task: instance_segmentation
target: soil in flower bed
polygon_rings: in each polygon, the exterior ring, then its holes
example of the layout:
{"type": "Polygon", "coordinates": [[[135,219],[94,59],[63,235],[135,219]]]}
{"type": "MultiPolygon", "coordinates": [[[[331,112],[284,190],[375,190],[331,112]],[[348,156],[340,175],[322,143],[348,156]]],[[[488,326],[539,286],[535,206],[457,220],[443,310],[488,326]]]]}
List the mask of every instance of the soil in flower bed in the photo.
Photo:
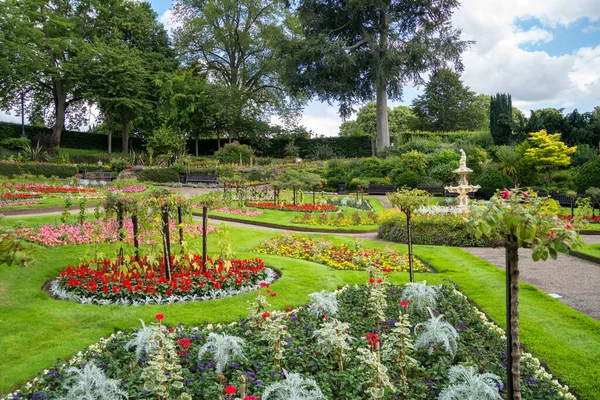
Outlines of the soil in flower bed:
{"type": "MultiPolygon", "coordinates": [[[[115,242],[117,241],[118,231],[118,224],[115,218],[107,220],[87,221],[82,225],[77,224],[42,225],[40,228],[22,228],[15,230],[18,236],[28,241],[38,244],[48,246],[55,246],[115,242]]],[[[184,234],[194,238],[202,235],[202,224],[186,224],[184,228],[184,234]]],[[[128,243],[133,243],[133,225],[130,217],[124,220],[124,228],[127,233],[124,241],[128,243]]],[[[152,244],[155,240],[148,234],[144,231],[140,231],[139,238],[141,244],[152,244]]],[[[170,233],[173,238],[178,232],[175,221],[170,221],[170,233]]],[[[207,230],[209,233],[217,229],[215,226],[208,226],[207,230]]]]}
{"type": "Polygon", "coordinates": [[[276,204],[272,202],[248,202],[248,207],[258,208],[263,209],[269,209],[285,211],[306,212],[334,212],[339,210],[339,207],[333,205],[325,204],[317,204],[307,203],[299,204],[293,205],[295,204],[282,203],[276,204]]]}
{"type": "MultiPolygon", "coordinates": [[[[257,253],[270,254],[311,261],[326,265],[339,270],[366,270],[370,264],[375,264],[379,267],[399,272],[405,272],[409,271],[408,255],[389,248],[382,251],[374,249],[362,248],[357,241],[353,249],[345,244],[333,245],[331,241],[315,240],[304,236],[284,234],[272,237],[252,251],[257,253]]],[[[432,271],[420,260],[414,256],[413,269],[418,272],[428,272],[432,271]]]]}
{"type": "MultiPolygon", "coordinates": [[[[154,379],[162,379],[166,393],[163,397],[177,399],[184,393],[192,399],[220,399],[224,393],[237,393],[234,397],[253,396],[260,399],[287,398],[264,396],[277,385],[282,386],[297,373],[323,394],[309,399],[373,399],[370,389],[381,385],[380,399],[435,399],[450,386],[449,371],[453,365],[472,366],[474,374],[489,372],[498,376],[497,382],[492,382],[490,391],[506,398],[503,382],[506,378],[503,332],[467,301],[465,297],[450,286],[435,287],[436,299],[430,303],[431,311],[416,311],[412,303],[403,308],[406,286],[383,284],[379,286],[371,285],[349,286],[334,294],[321,293],[322,301],[283,312],[253,308],[249,317],[225,326],[208,324],[197,327],[174,326],[168,315],[156,314],[158,321],[133,332],[118,332],[85,349],[69,362],[55,364],[6,399],[63,398],[76,387],[74,378],[86,368],[95,370],[96,382],[108,380],[124,394],[113,398],[143,399],[156,398],[154,379]],[[445,321],[457,334],[454,354],[448,351],[442,341],[430,341],[424,346],[420,344],[426,328],[418,324],[426,324],[435,318],[445,321]],[[341,333],[348,339],[340,360],[336,348],[322,344],[322,333],[335,326],[343,326],[341,333]],[[379,307],[374,307],[373,291],[381,292],[379,307]],[[400,350],[399,340],[415,344],[400,350]],[[245,392],[241,393],[241,375],[246,379],[245,392]],[[404,351],[403,362],[397,362],[400,351],[404,351]],[[377,308],[383,312],[382,318],[376,318],[377,308]]],[[[538,360],[526,352],[522,359],[522,399],[561,399],[573,397],[541,367],[538,360]]],[[[260,304],[268,306],[263,299],[260,304]]]]}
{"type": "Polygon", "coordinates": [[[260,282],[272,282],[275,278],[274,272],[266,267],[261,259],[244,260],[240,259],[220,260],[207,258],[206,272],[202,273],[202,255],[191,255],[182,257],[172,257],[171,279],[166,279],[164,260],[160,259],[152,263],[145,257],[138,259],[131,257],[121,263],[109,260],[98,263],[91,262],[69,267],[62,271],[59,277],[49,285],[49,290],[53,297],[61,299],[74,299],[80,302],[100,304],[136,304],[204,300],[240,293],[258,288],[260,282]]]}

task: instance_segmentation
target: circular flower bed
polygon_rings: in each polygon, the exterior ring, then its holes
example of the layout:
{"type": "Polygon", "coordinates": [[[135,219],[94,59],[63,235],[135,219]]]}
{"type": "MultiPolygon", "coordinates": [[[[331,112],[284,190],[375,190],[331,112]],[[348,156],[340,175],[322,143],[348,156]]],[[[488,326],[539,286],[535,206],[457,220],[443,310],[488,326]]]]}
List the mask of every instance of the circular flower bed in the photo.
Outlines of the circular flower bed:
{"type": "Polygon", "coordinates": [[[232,295],[254,290],[260,287],[261,282],[272,283],[277,276],[273,270],[266,268],[262,260],[258,259],[249,260],[231,259],[226,261],[207,259],[207,269],[202,274],[202,255],[193,255],[189,257],[171,258],[171,280],[167,279],[163,260],[153,263],[144,257],[137,260],[133,257],[121,264],[108,260],[97,263],[90,262],[75,266],[70,266],[61,272],[60,276],[50,284],[50,291],[56,298],[74,300],[81,303],[136,305],[208,300],[232,295]]]}
{"type": "Polygon", "coordinates": [[[276,205],[275,203],[271,202],[249,202],[247,207],[251,207],[265,209],[271,209],[284,211],[307,212],[334,212],[339,210],[339,207],[333,205],[325,204],[313,204],[309,203],[299,204],[293,205],[295,204],[280,203],[276,205]]]}

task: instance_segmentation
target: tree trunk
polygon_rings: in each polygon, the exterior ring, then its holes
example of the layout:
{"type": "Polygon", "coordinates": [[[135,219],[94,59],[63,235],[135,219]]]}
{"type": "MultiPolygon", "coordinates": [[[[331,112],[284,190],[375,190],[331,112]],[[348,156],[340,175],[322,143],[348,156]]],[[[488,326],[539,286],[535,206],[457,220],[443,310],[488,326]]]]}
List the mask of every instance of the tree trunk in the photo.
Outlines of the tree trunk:
{"type": "Polygon", "coordinates": [[[507,392],[509,400],[521,400],[520,381],[520,349],[519,326],[519,313],[518,309],[519,301],[518,297],[519,293],[518,245],[515,237],[511,235],[507,238],[506,249],[506,294],[507,298],[506,303],[507,310],[506,315],[507,326],[506,331],[507,345],[506,349],[507,359],[507,392]]]}
{"type": "Polygon", "coordinates": [[[376,151],[380,152],[385,148],[390,146],[389,129],[388,125],[387,102],[386,84],[383,82],[377,83],[377,104],[376,102],[377,109],[376,113],[377,117],[376,130],[377,130],[376,143],[376,151]]]}
{"type": "Polygon", "coordinates": [[[195,156],[198,157],[199,155],[199,148],[198,141],[199,143],[198,137],[195,137],[195,156]]]}
{"type": "Polygon", "coordinates": [[[202,244],[202,273],[206,272],[207,252],[207,213],[208,209],[205,205],[202,208],[202,235],[203,239],[202,244]]]}
{"type": "Polygon", "coordinates": [[[129,126],[130,122],[127,120],[122,122],[122,151],[126,153],[130,152],[129,151],[129,147],[128,145],[129,139],[129,126]]]}
{"type": "Polygon", "coordinates": [[[48,145],[51,147],[59,147],[62,131],[64,130],[67,101],[66,102],[67,93],[63,89],[61,82],[54,82],[54,94],[55,118],[55,122],[50,138],[48,145]]]}
{"type": "Polygon", "coordinates": [[[414,281],[413,257],[412,252],[412,241],[411,222],[410,213],[407,213],[407,238],[408,248],[409,268],[409,272],[410,282],[413,283],[414,281]]]}
{"type": "Polygon", "coordinates": [[[108,154],[112,154],[112,136],[113,126],[112,121],[112,117],[110,114],[107,117],[108,131],[108,154]]]}

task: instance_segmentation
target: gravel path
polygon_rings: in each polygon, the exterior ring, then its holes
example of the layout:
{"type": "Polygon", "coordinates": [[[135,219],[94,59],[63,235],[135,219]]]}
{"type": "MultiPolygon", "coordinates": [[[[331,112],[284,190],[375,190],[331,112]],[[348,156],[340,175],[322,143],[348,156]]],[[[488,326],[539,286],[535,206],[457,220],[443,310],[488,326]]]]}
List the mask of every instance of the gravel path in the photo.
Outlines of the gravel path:
{"type": "MultiPolygon", "coordinates": [[[[519,261],[520,277],[522,281],[533,285],[548,294],[557,294],[561,296],[560,301],[582,312],[595,319],[600,320],[600,266],[568,255],[560,254],[557,260],[551,260],[534,262],[531,257],[532,250],[528,249],[519,249],[519,261]]],[[[464,248],[462,249],[503,269],[505,265],[505,250],[501,248],[464,248]]],[[[600,236],[587,236],[583,238],[587,243],[600,241],[600,236]]]]}

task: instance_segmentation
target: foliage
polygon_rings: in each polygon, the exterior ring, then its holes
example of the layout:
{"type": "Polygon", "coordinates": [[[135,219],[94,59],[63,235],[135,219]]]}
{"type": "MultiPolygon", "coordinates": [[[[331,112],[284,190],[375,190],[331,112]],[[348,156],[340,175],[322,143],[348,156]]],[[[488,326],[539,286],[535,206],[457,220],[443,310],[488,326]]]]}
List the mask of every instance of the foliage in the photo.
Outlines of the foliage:
{"type": "Polygon", "coordinates": [[[429,82],[425,86],[423,94],[415,98],[412,103],[413,111],[418,119],[418,123],[421,130],[438,131],[473,130],[484,128],[488,111],[485,107],[480,107],[475,94],[461,83],[459,74],[447,68],[442,68],[431,74],[429,82]]]}
{"type": "Polygon", "coordinates": [[[278,400],[319,400],[324,398],[324,397],[316,382],[312,379],[306,378],[296,373],[288,373],[286,379],[271,385],[266,388],[262,398],[265,400],[271,399],[278,400]]]}
{"type": "Polygon", "coordinates": [[[473,182],[477,185],[482,186],[478,191],[482,193],[486,198],[493,196],[496,191],[500,189],[513,187],[514,183],[511,177],[502,171],[498,169],[494,168],[488,168],[483,171],[483,173],[473,182]]]}
{"type": "Polygon", "coordinates": [[[401,172],[392,177],[392,181],[396,187],[400,187],[415,188],[419,184],[424,183],[425,179],[424,177],[412,171],[399,171],[401,172]]]}
{"type": "Polygon", "coordinates": [[[415,348],[427,348],[430,354],[436,350],[436,345],[440,344],[453,358],[456,354],[459,335],[456,329],[446,321],[442,320],[443,315],[435,316],[431,308],[426,307],[431,317],[424,322],[415,325],[415,332],[418,332],[422,328],[423,330],[417,337],[414,344],[415,348]]]}
{"type": "Polygon", "coordinates": [[[281,203],[277,204],[270,202],[249,202],[248,207],[263,209],[272,209],[276,210],[297,212],[310,213],[336,212],[339,208],[336,206],[325,204],[314,204],[310,203],[298,204],[294,205],[294,204],[281,203]]]}
{"type": "Polygon", "coordinates": [[[61,165],[46,163],[27,163],[5,162],[0,162],[0,176],[11,178],[22,175],[28,174],[37,176],[41,175],[46,177],[57,176],[60,178],[69,178],[75,176],[78,172],[77,167],[69,165],[61,165]]]}
{"type": "Polygon", "coordinates": [[[102,370],[91,361],[81,369],[74,367],[67,369],[65,373],[69,374],[65,381],[64,385],[67,390],[65,400],[75,400],[84,398],[91,400],[111,400],[125,398],[129,397],[120,387],[120,381],[108,378],[102,370]]]}
{"type": "Polygon", "coordinates": [[[338,305],[337,294],[335,293],[324,291],[309,294],[310,299],[311,297],[310,311],[318,317],[327,316],[335,317],[338,311],[338,305]]]}
{"type": "MultiPolygon", "coordinates": [[[[476,238],[474,234],[469,233],[467,223],[461,215],[431,215],[415,214],[412,219],[411,229],[413,234],[413,243],[421,245],[455,246],[462,247],[488,247],[491,243],[484,238],[476,238]]],[[[378,236],[382,239],[389,241],[401,243],[407,243],[406,228],[406,217],[397,210],[391,210],[379,217],[379,231],[378,236]]]]}
{"type": "Polygon", "coordinates": [[[137,330],[129,342],[125,343],[124,350],[130,350],[131,348],[135,348],[135,357],[137,362],[139,363],[148,358],[151,353],[158,347],[156,336],[158,332],[155,328],[146,326],[143,320],[140,320],[142,328],[137,330]]]}
{"type": "MultiPolygon", "coordinates": [[[[293,258],[304,259],[330,266],[336,269],[347,270],[365,270],[375,261],[379,267],[399,271],[406,271],[408,266],[406,255],[390,249],[384,251],[368,249],[353,249],[345,245],[334,245],[326,241],[318,241],[297,235],[279,235],[267,240],[261,245],[252,251],[267,254],[274,254],[293,258]]],[[[425,266],[416,258],[414,267],[420,271],[426,271],[425,266]]]]}
{"type": "Polygon", "coordinates": [[[551,171],[559,167],[567,167],[570,163],[570,157],[576,151],[576,147],[567,147],[560,139],[560,134],[548,134],[545,130],[529,133],[528,140],[532,146],[524,152],[524,159],[531,162],[539,171],[546,172],[551,171]]]}
{"type": "Polygon", "coordinates": [[[225,144],[222,148],[215,152],[215,156],[219,161],[223,163],[244,164],[249,165],[253,156],[254,156],[255,152],[252,148],[246,145],[240,143],[236,141],[225,144]]]}
{"type": "Polygon", "coordinates": [[[512,131],[513,120],[512,109],[513,111],[511,95],[509,94],[503,94],[497,93],[496,95],[491,97],[490,110],[490,131],[496,145],[506,145],[510,144],[512,131]]]}
{"type": "Polygon", "coordinates": [[[401,155],[401,159],[402,163],[406,168],[415,173],[419,175],[423,175],[427,172],[428,163],[427,156],[424,154],[416,150],[412,150],[408,152],[401,155]]]}
{"type": "Polygon", "coordinates": [[[475,368],[471,366],[454,365],[449,372],[449,380],[452,385],[447,388],[443,389],[438,400],[501,400],[502,396],[498,392],[498,387],[501,383],[501,379],[496,375],[491,373],[477,374],[475,368]]]}
{"type": "Polygon", "coordinates": [[[345,213],[326,213],[328,214],[320,213],[306,213],[297,217],[293,221],[294,223],[318,226],[332,226],[337,227],[348,226],[375,225],[377,222],[377,215],[371,211],[366,213],[356,212],[349,215],[345,213]]]}
{"type": "Polygon", "coordinates": [[[393,193],[392,193],[387,196],[392,206],[396,207],[404,214],[409,217],[417,210],[421,207],[427,204],[430,194],[424,190],[402,188],[393,193]]]}
{"type": "Polygon", "coordinates": [[[600,187],[600,157],[595,157],[595,158],[587,162],[580,167],[575,177],[575,182],[577,189],[578,193],[585,193],[586,190],[591,187],[600,187]]]}
{"type": "Polygon", "coordinates": [[[403,298],[409,301],[409,309],[418,314],[424,314],[427,308],[434,307],[438,298],[438,291],[435,286],[427,285],[426,281],[420,282],[408,283],[402,293],[403,298]]]}
{"type": "Polygon", "coordinates": [[[350,349],[350,342],[355,339],[350,335],[350,325],[334,318],[325,322],[324,323],[322,328],[315,331],[314,336],[317,341],[317,346],[325,356],[331,353],[334,353],[338,362],[339,370],[343,372],[343,360],[350,349]]]}
{"type": "MultiPolygon", "coordinates": [[[[521,154],[511,147],[505,146],[500,146],[496,151],[496,156],[500,163],[500,169],[507,175],[516,183],[519,181],[519,166],[521,159],[521,154]]],[[[507,187],[509,185],[503,185],[507,187]]]]}
{"type": "Polygon", "coordinates": [[[198,361],[202,362],[203,358],[206,353],[212,353],[215,364],[215,369],[217,373],[223,373],[224,369],[232,360],[245,359],[243,352],[243,350],[245,343],[242,338],[230,335],[222,334],[218,334],[211,332],[208,336],[206,343],[198,350],[198,361]]]}
{"type": "Polygon", "coordinates": [[[142,182],[165,183],[179,183],[180,179],[179,173],[176,169],[172,168],[145,168],[135,172],[135,176],[142,182]]]}
{"type": "Polygon", "coordinates": [[[307,154],[308,158],[312,160],[328,160],[336,157],[336,153],[334,149],[325,143],[316,143],[311,146],[307,154]]]}
{"type": "Polygon", "coordinates": [[[178,132],[163,125],[145,139],[147,148],[151,148],[157,156],[165,156],[168,160],[169,165],[170,165],[182,156],[186,150],[186,136],[178,132]]]}

